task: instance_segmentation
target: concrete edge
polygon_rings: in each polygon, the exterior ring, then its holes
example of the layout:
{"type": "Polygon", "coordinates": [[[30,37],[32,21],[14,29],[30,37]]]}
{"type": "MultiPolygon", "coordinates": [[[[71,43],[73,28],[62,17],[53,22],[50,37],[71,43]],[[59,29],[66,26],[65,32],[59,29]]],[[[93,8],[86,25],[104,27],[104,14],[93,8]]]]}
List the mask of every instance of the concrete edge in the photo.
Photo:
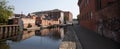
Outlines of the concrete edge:
{"type": "Polygon", "coordinates": [[[73,26],[75,25],[71,26],[74,28],[72,29],[76,39],[80,47],[80,49],[83,49],[82,45],[78,39],[77,35],[76,34],[75,28],[73,26]]]}

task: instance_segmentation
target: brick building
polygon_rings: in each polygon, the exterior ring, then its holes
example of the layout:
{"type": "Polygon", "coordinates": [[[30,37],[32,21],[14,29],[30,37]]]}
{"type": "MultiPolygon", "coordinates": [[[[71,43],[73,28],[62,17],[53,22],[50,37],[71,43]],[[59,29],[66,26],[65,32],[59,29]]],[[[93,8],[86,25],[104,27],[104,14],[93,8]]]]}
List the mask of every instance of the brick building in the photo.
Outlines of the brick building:
{"type": "Polygon", "coordinates": [[[23,22],[24,28],[28,28],[28,26],[29,24],[33,26],[31,27],[35,27],[36,25],[35,26],[35,21],[37,16],[35,15],[30,15],[32,16],[27,16],[27,18],[21,18],[23,22]]]}
{"type": "Polygon", "coordinates": [[[112,39],[120,42],[120,30],[119,32],[120,28],[119,26],[120,24],[120,16],[119,18],[120,14],[120,11],[119,13],[120,8],[119,3],[120,5],[120,1],[118,0],[79,0],[78,3],[79,8],[80,10],[79,11],[80,13],[78,18],[81,19],[79,21],[81,26],[83,26],[98,33],[99,34],[112,39]]]}
{"type": "Polygon", "coordinates": [[[71,12],[67,11],[63,11],[58,9],[52,9],[54,10],[42,11],[38,12],[34,12],[32,13],[38,16],[38,17],[42,15],[44,15],[48,14],[46,15],[55,20],[57,19],[55,18],[60,18],[60,20],[62,25],[65,21],[64,20],[65,16],[67,19],[66,21],[72,21],[72,17],[73,17],[71,12]]]}
{"type": "Polygon", "coordinates": [[[36,22],[35,20],[36,25],[40,26],[44,26],[42,27],[47,26],[56,24],[60,24],[60,23],[59,19],[60,20],[59,16],[58,18],[54,18],[49,16],[44,15],[40,15],[42,16],[36,17],[36,22]]]}
{"type": "Polygon", "coordinates": [[[65,15],[66,22],[72,22],[73,18],[72,20],[72,16],[73,16],[71,12],[67,11],[65,12],[64,13],[64,17],[65,15]]]}

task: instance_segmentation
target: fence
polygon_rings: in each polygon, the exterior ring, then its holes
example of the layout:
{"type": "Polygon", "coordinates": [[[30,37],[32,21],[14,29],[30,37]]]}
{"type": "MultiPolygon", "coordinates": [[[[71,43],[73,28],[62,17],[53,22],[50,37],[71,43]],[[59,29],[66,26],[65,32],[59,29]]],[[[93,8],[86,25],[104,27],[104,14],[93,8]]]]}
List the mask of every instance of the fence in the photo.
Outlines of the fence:
{"type": "Polygon", "coordinates": [[[19,26],[17,25],[0,25],[0,39],[3,39],[16,35],[19,30],[19,26]]]}

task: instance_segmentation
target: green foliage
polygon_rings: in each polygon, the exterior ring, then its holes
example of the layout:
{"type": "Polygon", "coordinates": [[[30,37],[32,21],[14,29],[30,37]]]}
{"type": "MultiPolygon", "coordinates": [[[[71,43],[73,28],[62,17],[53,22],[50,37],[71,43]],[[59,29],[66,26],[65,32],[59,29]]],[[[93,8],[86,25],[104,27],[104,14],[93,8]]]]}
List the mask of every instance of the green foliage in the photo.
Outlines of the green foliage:
{"type": "Polygon", "coordinates": [[[66,16],[64,16],[64,21],[65,25],[67,20],[68,22],[69,18],[66,16]]]}
{"type": "Polygon", "coordinates": [[[78,22],[80,19],[79,15],[80,16],[78,13],[77,18],[78,22]]]}
{"type": "Polygon", "coordinates": [[[12,13],[13,10],[13,7],[12,6],[8,6],[7,3],[7,1],[5,0],[0,0],[0,24],[5,24],[8,20],[9,17],[12,16],[13,11],[12,13]]]}
{"type": "Polygon", "coordinates": [[[33,26],[29,23],[27,27],[27,28],[31,28],[33,26]]]}
{"type": "Polygon", "coordinates": [[[66,16],[64,16],[64,19],[67,21],[70,19],[66,16]]]}

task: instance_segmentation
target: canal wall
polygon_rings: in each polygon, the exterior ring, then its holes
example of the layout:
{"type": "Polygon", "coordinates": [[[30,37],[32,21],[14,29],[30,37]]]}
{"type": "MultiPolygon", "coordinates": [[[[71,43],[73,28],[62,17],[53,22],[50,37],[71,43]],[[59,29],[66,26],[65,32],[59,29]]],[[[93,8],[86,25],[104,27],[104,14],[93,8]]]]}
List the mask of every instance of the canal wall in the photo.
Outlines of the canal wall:
{"type": "Polygon", "coordinates": [[[3,39],[16,35],[19,30],[19,25],[0,25],[0,39],[3,39]]]}
{"type": "Polygon", "coordinates": [[[61,43],[59,49],[83,49],[80,42],[79,41],[77,36],[76,35],[74,29],[73,31],[73,27],[69,26],[68,28],[67,26],[67,31],[64,36],[64,38],[63,38],[61,43]]]}

